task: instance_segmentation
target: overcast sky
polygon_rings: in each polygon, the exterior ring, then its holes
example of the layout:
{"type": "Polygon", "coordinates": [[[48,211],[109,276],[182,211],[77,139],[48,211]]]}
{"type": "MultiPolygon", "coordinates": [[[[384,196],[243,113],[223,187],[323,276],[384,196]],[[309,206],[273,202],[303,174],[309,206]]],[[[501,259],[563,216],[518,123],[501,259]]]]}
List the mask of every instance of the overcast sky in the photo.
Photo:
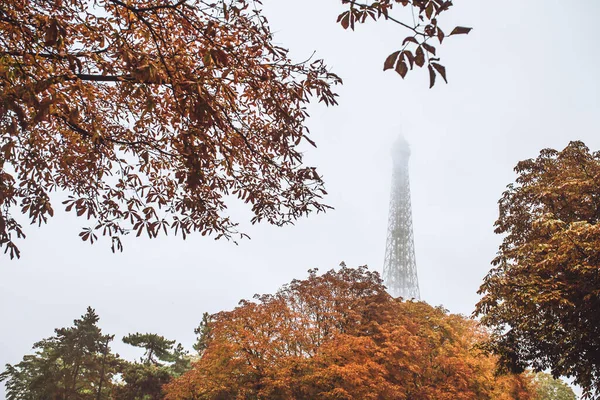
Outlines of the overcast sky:
{"type": "MultiPolygon", "coordinates": [[[[412,71],[404,81],[393,72],[382,72],[383,59],[398,48],[405,34],[397,25],[382,23],[359,26],[356,32],[345,31],[334,23],[342,8],[339,0],[265,0],[265,10],[278,44],[291,49],[293,59],[301,61],[314,52],[343,78],[338,107],[312,106],[308,123],[318,148],[306,148],[306,164],[317,166],[326,181],[332,211],[301,220],[294,226],[280,228],[266,225],[250,226],[248,208],[236,204],[229,210],[253,239],[234,243],[193,235],[185,241],[171,237],[154,240],[126,238],[124,254],[111,254],[107,240],[91,246],[76,236],[85,222],[59,212],[46,227],[27,227],[27,240],[21,243],[22,257],[18,262],[0,257],[0,365],[18,362],[37,340],[53,335],[53,328],[68,326],[91,305],[99,313],[102,330],[119,338],[131,332],[154,332],[179,341],[191,349],[202,313],[234,308],[238,301],[258,293],[271,293],[293,278],[305,278],[307,269],[318,267],[323,272],[344,261],[350,266],[367,265],[381,272],[384,254],[391,173],[390,145],[401,131],[411,144],[410,174],[417,264],[422,298],[433,305],[443,305],[452,312],[470,315],[478,299],[477,290],[502,239],[493,233],[498,201],[506,185],[515,179],[513,168],[519,160],[535,157],[543,147],[564,148],[570,140],[583,140],[592,150],[600,150],[600,89],[598,44],[600,1],[514,0],[501,1],[459,0],[440,22],[447,32],[456,25],[473,26],[472,34],[450,38],[438,49],[448,72],[449,85],[440,82],[429,91],[427,71],[412,71]]],[[[137,354],[117,340],[112,347],[127,358],[137,354]]]]}

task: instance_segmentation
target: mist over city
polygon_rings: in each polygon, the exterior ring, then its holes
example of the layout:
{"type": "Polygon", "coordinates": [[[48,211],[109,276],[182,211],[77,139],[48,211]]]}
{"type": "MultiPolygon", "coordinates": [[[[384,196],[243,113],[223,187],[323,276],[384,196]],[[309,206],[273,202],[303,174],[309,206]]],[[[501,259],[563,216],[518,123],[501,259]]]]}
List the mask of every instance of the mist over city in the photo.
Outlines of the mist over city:
{"type": "Polygon", "coordinates": [[[9,399],[503,399],[557,400],[600,398],[600,274],[600,136],[600,80],[597,71],[600,4],[594,1],[510,1],[500,2],[424,0],[345,1],[161,0],[48,1],[8,0],[0,5],[0,396],[9,399]]]}

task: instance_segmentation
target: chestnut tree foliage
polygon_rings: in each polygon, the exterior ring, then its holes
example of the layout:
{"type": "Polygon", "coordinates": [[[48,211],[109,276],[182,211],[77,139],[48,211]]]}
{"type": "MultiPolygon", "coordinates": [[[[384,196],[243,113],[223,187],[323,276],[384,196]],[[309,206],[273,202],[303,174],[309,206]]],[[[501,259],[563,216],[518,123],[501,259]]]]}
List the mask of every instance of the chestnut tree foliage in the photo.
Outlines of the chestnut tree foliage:
{"type": "Polygon", "coordinates": [[[281,225],[313,210],[321,211],[322,180],[313,168],[303,166],[297,145],[307,137],[305,104],[312,94],[328,105],[336,102],[330,86],[341,81],[319,61],[297,64],[290,61],[285,50],[274,45],[265,18],[246,1],[231,1],[213,5],[200,0],[180,1],[77,1],[11,0],[0,5],[0,83],[0,128],[2,176],[0,190],[0,244],[14,256],[19,256],[13,239],[24,234],[11,212],[16,204],[32,223],[43,223],[54,213],[49,194],[57,189],[67,191],[66,209],[91,220],[91,226],[80,233],[83,240],[95,241],[98,233],[113,238],[113,249],[120,248],[120,236],[130,231],[155,237],[170,230],[185,236],[194,230],[228,237],[235,233],[235,223],[224,215],[226,195],[234,195],[253,205],[254,221],[264,220],[281,225]]]}
{"type": "Polygon", "coordinates": [[[384,63],[384,70],[394,69],[403,79],[409,71],[416,67],[422,68],[427,66],[429,76],[430,88],[434,86],[438,74],[447,83],[446,67],[441,64],[434,42],[441,45],[446,37],[459,34],[468,34],[473,28],[458,26],[453,28],[448,34],[438,25],[439,17],[453,6],[453,1],[437,0],[390,0],[368,1],[342,0],[342,4],[349,4],[349,9],[338,16],[338,22],[346,29],[350,27],[353,31],[356,24],[372,20],[376,21],[382,19],[395,23],[407,29],[411,33],[402,40],[402,46],[387,57],[384,63]],[[407,8],[413,17],[406,21],[396,18],[392,13],[394,8],[407,8]]]}
{"type": "MultiPolygon", "coordinates": [[[[79,237],[92,243],[101,235],[111,239],[113,251],[122,249],[121,237],[128,232],[153,238],[171,231],[184,237],[194,231],[226,238],[238,236],[237,224],[226,215],[228,196],[235,196],[250,204],[253,214],[252,223],[264,220],[277,225],[286,224],[313,211],[325,211],[323,181],[314,168],[304,165],[298,146],[305,141],[309,144],[306,105],[312,97],[328,105],[337,104],[332,87],[342,81],[319,60],[293,62],[287,55],[287,50],[274,44],[273,37],[258,0],[48,0],[8,0],[0,3],[0,248],[12,258],[20,255],[15,240],[26,237],[17,215],[20,211],[31,224],[43,224],[54,214],[53,192],[60,191],[68,196],[64,203],[65,209],[89,220],[79,237]]],[[[445,77],[445,71],[436,58],[430,39],[444,40],[445,35],[437,25],[439,15],[451,6],[451,0],[388,0],[364,3],[341,0],[346,9],[338,20],[345,29],[370,18],[394,21],[410,29],[411,35],[405,40],[402,49],[386,59],[385,69],[394,67],[404,78],[408,66],[425,66],[445,77]],[[393,7],[412,8],[416,16],[414,23],[406,24],[389,15],[393,7]]],[[[467,33],[468,29],[458,27],[452,33],[467,33]]]]}
{"type": "Polygon", "coordinates": [[[518,174],[517,183],[509,185],[499,202],[500,215],[496,223],[496,233],[503,234],[504,238],[497,257],[493,260],[494,267],[486,277],[480,289],[483,296],[476,308],[483,324],[496,329],[489,346],[500,355],[503,366],[515,371],[530,366],[539,371],[550,369],[554,376],[571,376],[583,387],[588,398],[600,395],[600,152],[592,152],[581,142],[572,142],[563,150],[544,149],[537,158],[520,162],[515,169],[518,174]]]}
{"type": "Polygon", "coordinates": [[[191,369],[165,386],[166,399],[355,399],[468,400],[476,399],[519,400],[533,399],[529,376],[522,375],[495,376],[495,358],[483,355],[474,347],[485,335],[473,321],[421,302],[404,302],[387,294],[378,274],[361,267],[357,269],[342,267],[338,272],[330,271],[319,277],[314,269],[306,280],[295,280],[272,295],[255,296],[254,301],[242,301],[236,309],[204,317],[197,332],[201,334],[196,348],[201,356],[191,369]]]}

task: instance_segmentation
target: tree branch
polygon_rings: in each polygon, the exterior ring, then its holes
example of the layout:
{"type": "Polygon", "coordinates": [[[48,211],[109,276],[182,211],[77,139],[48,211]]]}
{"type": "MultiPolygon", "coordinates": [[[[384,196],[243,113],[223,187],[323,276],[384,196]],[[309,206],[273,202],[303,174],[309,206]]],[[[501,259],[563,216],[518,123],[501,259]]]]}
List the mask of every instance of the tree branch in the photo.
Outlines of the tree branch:
{"type": "MultiPolygon", "coordinates": [[[[384,14],[385,19],[387,19],[392,21],[408,29],[413,31],[416,35],[426,36],[425,33],[421,32],[418,31],[416,26],[413,27],[386,14],[384,14]]],[[[359,3],[353,0],[352,0],[348,2],[353,5],[367,9],[373,9],[372,5],[365,4],[363,3],[359,3]]]]}
{"type": "Polygon", "coordinates": [[[163,9],[176,9],[180,6],[184,4],[187,0],[181,0],[176,3],[172,4],[166,4],[154,6],[137,8],[126,4],[119,0],[107,0],[110,2],[125,8],[133,12],[144,12],[155,11],[163,9]]]}

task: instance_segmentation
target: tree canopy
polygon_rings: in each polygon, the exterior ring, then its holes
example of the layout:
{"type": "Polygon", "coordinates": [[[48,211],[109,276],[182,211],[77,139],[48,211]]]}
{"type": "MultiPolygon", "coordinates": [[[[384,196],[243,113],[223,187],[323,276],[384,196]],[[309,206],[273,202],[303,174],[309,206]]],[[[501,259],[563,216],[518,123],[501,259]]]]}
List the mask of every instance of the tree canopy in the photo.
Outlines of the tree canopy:
{"type": "Polygon", "coordinates": [[[131,400],[158,400],[164,398],[163,386],[172,379],[189,369],[189,357],[181,345],[156,334],[130,334],[122,341],[147,350],[141,363],[125,361],[112,352],[109,345],[115,335],[104,335],[98,325],[99,318],[93,309],[88,308],[86,313],[79,319],[75,319],[73,327],[55,329],[55,335],[34,344],[35,354],[24,356],[22,361],[14,365],[7,364],[5,371],[0,374],[0,382],[5,381],[7,400],[38,400],[42,399],[65,400],[71,399],[90,400],[126,399],[131,400]]]}
{"type": "Polygon", "coordinates": [[[55,335],[34,344],[35,354],[24,356],[20,363],[7,366],[0,379],[5,382],[8,400],[66,399],[129,399],[133,400],[266,398],[271,399],[350,399],[473,400],[532,400],[569,399],[572,392],[562,383],[542,374],[496,374],[496,357],[481,351],[479,345],[488,339],[488,333],[474,320],[451,314],[441,307],[432,307],[423,302],[403,301],[387,294],[378,274],[363,267],[354,269],[344,267],[318,276],[317,270],[310,270],[308,279],[292,281],[272,295],[256,295],[252,301],[243,300],[235,310],[204,315],[198,329],[197,356],[191,358],[180,344],[154,333],[134,333],[123,338],[123,342],[145,350],[140,362],[128,362],[112,352],[109,345],[114,336],[103,334],[98,325],[99,317],[91,308],[69,328],[55,329],[55,335]]]}
{"type": "Polygon", "coordinates": [[[588,398],[594,390],[596,395],[600,395],[600,276],[600,152],[592,152],[581,142],[572,142],[563,150],[544,149],[537,158],[519,162],[515,169],[518,174],[515,184],[509,185],[499,202],[500,215],[496,223],[496,233],[505,235],[497,257],[493,260],[494,267],[486,277],[479,291],[483,296],[475,309],[483,324],[496,329],[489,347],[500,355],[503,366],[516,372],[530,366],[539,371],[550,369],[554,376],[572,376],[584,389],[588,398]]]}
{"type": "Polygon", "coordinates": [[[254,301],[242,301],[235,310],[206,316],[198,330],[200,357],[191,370],[166,385],[166,399],[229,399],[240,398],[307,399],[448,399],[530,399],[532,394],[529,377],[516,375],[494,376],[495,359],[479,352],[473,347],[485,334],[473,321],[421,302],[403,302],[388,295],[377,273],[369,272],[364,266],[357,269],[343,267],[338,271],[329,271],[319,277],[314,269],[306,280],[295,280],[272,295],[255,296],[254,301]]]}
{"type": "Polygon", "coordinates": [[[169,382],[173,377],[178,376],[190,368],[190,359],[180,343],[176,345],[174,340],[169,340],[162,336],[151,333],[134,333],[123,338],[124,343],[144,349],[145,353],[139,363],[124,363],[121,371],[123,383],[115,387],[115,398],[119,399],[146,400],[159,400],[164,398],[163,386],[169,382]]]}
{"type": "MultiPolygon", "coordinates": [[[[321,60],[291,61],[285,48],[276,45],[258,0],[222,0],[212,3],[201,0],[77,0],[69,1],[11,0],[0,3],[0,247],[13,258],[21,255],[16,240],[26,238],[21,220],[14,213],[20,211],[30,223],[41,225],[54,215],[53,191],[65,192],[64,209],[90,221],[80,233],[81,240],[95,242],[99,235],[110,238],[113,251],[122,250],[121,236],[130,233],[152,237],[171,232],[185,237],[193,232],[231,238],[243,235],[225,211],[232,195],[251,205],[253,223],[263,220],[279,225],[289,223],[302,216],[328,209],[321,199],[325,192],[322,179],[314,168],[303,164],[300,143],[315,143],[308,137],[306,105],[312,97],[328,105],[337,104],[333,86],[342,82],[321,60]]],[[[411,31],[400,49],[386,58],[384,69],[394,68],[404,78],[409,68],[428,66],[432,85],[437,74],[447,78],[430,40],[443,41],[445,35],[438,25],[439,16],[453,4],[447,0],[388,0],[364,3],[342,0],[345,10],[338,21],[345,29],[370,18],[392,21],[411,31]],[[406,24],[391,15],[393,7],[412,7],[418,18],[406,24]]],[[[470,29],[458,27],[450,33],[467,33],[470,29]]]]}
{"type": "Polygon", "coordinates": [[[559,379],[554,379],[550,374],[544,373],[536,373],[533,379],[533,383],[535,387],[535,400],[576,400],[577,398],[574,392],[569,386],[559,379]]]}
{"type": "Polygon", "coordinates": [[[7,400],[70,399],[94,400],[108,398],[112,385],[111,378],[117,371],[120,364],[118,356],[111,354],[109,344],[113,340],[113,335],[103,335],[97,324],[99,318],[93,309],[88,308],[86,313],[79,319],[75,319],[73,327],[56,329],[55,336],[43,340],[34,344],[35,354],[24,356],[22,361],[14,366],[9,364],[0,376],[0,381],[6,381],[7,400]]]}
{"type": "Polygon", "coordinates": [[[145,352],[142,362],[146,364],[156,364],[160,362],[173,362],[178,359],[178,355],[183,351],[180,344],[175,348],[175,341],[166,339],[165,337],[156,334],[148,333],[144,334],[138,333],[130,334],[123,338],[124,343],[137,347],[143,348],[145,352]]]}

